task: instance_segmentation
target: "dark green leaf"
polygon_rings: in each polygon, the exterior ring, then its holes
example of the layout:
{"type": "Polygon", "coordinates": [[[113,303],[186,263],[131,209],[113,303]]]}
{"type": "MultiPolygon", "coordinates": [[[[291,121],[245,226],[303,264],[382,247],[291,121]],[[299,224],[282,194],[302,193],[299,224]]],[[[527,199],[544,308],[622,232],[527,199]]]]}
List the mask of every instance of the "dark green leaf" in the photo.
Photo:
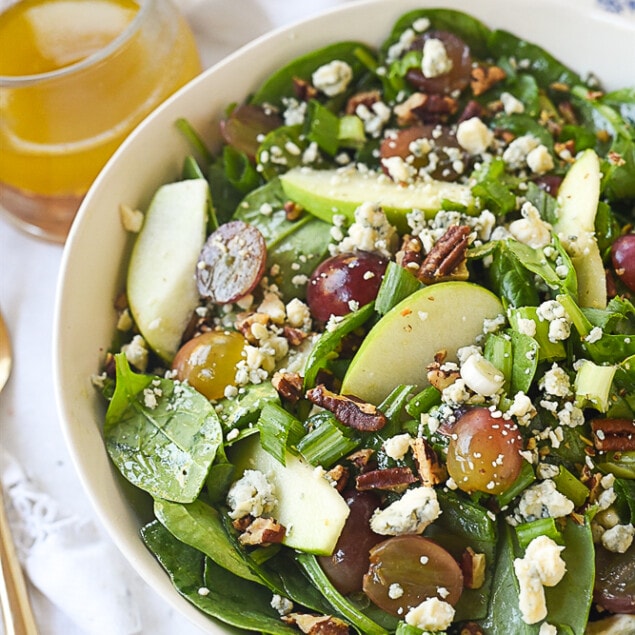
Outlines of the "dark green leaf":
{"type": "Polygon", "coordinates": [[[152,376],[135,374],[130,368],[124,354],[116,354],[117,381],[114,395],[106,414],[104,430],[106,445],[111,458],[125,478],[153,496],[177,502],[191,502],[198,496],[222,440],[221,427],[214,409],[206,398],[190,386],[152,376]]]}

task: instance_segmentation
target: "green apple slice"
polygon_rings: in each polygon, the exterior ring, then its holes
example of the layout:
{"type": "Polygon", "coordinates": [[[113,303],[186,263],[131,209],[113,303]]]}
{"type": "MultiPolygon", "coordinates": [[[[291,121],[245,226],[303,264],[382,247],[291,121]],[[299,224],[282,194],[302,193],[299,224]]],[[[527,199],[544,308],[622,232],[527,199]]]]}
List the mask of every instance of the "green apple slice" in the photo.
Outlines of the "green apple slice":
{"type": "Polygon", "coordinates": [[[280,177],[285,195],[322,220],[332,222],[333,214],[342,214],[352,221],[355,209],[365,202],[374,203],[382,207],[389,221],[401,231],[407,230],[406,214],[414,209],[421,210],[428,217],[434,216],[442,207],[444,200],[449,200],[470,211],[475,207],[470,188],[462,184],[432,180],[410,185],[400,185],[385,175],[371,171],[360,171],[353,167],[320,170],[302,167],[292,169],[280,177]]]}
{"type": "Polygon", "coordinates": [[[208,184],[205,179],[192,179],[164,185],[156,193],[146,213],[143,225],[132,250],[127,276],[127,292],[130,309],[141,334],[152,349],[166,362],[170,362],[178,349],[183,333],[199,300],[195,277],[197,261],[205,240],[210,196],[208,184]]]}
{"type": "Polygon", "coordinates": [[[330,555],[333,551],[350,511],[344,499],[319,471],[299,457],[287,453],[284,466],[260,445],[258,436],[255,435],[237,444],[231,451],[231,459],[241,474],[245,469],[259,470],[265,475],[273,487],[277,501],[271,512],[271,516],[286,528],[286,533],[283,542],[286,546],[319,555],[330,555]]]}
{"type": "Polygon", "coordinates": [[[356,396],[371,403],[378,404],[399,384],[414,384],[419,390],[427,385],[426,366],[432,362],[436,353],[446,350],[448,361],[456,361],[456,352],[460,348],[474,343],[478,335],[482,333],[484,319],[492,319],[504,312],[501,301],[488,290],[471,282],[451,281],[432,285],[415,292],[390,310],[369,332],[352,361],[343,380],[342,393],[356,396]]]}
{"type": "Polygon", "coordinates": [[[578,303],[584,307],[605,308],[607,301],[606,278],[602,259],[595,235],[595,219],[600,195],[601,175],[599,158],[593,149],[587,149],[579,156],[566,173],[558,192],[557,205],[558,220],[553,224],[553,229],[571,258],[578,279],[578,303]]]}

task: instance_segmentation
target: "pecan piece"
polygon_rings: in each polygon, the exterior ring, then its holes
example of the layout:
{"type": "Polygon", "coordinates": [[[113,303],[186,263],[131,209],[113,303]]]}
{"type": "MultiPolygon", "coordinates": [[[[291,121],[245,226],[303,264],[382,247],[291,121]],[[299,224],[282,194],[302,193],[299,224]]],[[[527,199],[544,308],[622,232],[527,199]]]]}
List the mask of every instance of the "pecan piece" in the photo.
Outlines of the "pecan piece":
{"type": "Polygon", "coordinates": [[[469,545],[461,555],[460,567],[463,573],[464,583],[465,587],[471,589],[477,589],[481,587],[485,580],[485,575],[486,561],[485,554],[481,553],[476,553],[469,545]]]}
{"type": "Polygon", "coordinates": [[[465,265],[467,248],[471,231],[470,227],[463,225],[453,225],[448,228],[424,259],[417,275],[422,282],[429,284],[450,279],[467,279],[467,269],[465,265]]]}
{"type": "Polygon", "coordinates": [[[270,316],[263,312],[243,312],[238,314],[237,315],[234,325],[237,330],[244,335],[249,344],[256,345],[260,339],[255,336],[259,329],[266,328],[270,321],[270,316]],[[256,329],[254,333],[254,325],[256,329]]]}
{"type": "Polygon", "coordinates": [[[291,346],[298,346],[304,342],[308,336],[308,334],[300,329],[286,325],[283,328],[283,334],[291,346]]]}
{"type": "Polygon", "coordinates": [[[457,100],[449,96],[416,92],[411,95],[403,102],[394,107],[394,112],[397,117],[397,122],[399,126],[406,126],[417,122],[428,123],[438,123],[443,121],[458,110],[458,104],[457,100]]]}
{"type": "Polygon", "coordinates": [[[301,78],[296,76],[292,78],[294,92],[297,98],[302,101],[308,101],[317,97],[318,91],[312,84],[301,78]]]}
{"type": "Polygon", "coordinates": [[[289,200],[284,203],[285,219],[291,222],[298,220],[302,216],[304,209],[301,205],[293,201],[289,200]]]}
{"type": "Polygon", "coordinates": [[[412,450],[417,468],[422,485],[427,486],[433,486],[445,481],[448,476],[444,467],[440,462],[436,453],[426,439],[422,437],[418,437],[412,441],[412,450]]]}
{"type": "Polygon", "coordinates": [[[361,471],[365,471],[371,463],[371,459],[374,455],[374,451],[368,448],[364,448],[355,452],[347,457],[347,460],[356,468],[361,471]]]}
{"type": "Polygon", "coordinates": [[[597,450],[604,451],[630,451],[635,450],[635,420],[629,419],[614,419],[605,418],[592,420],[591,425],[594,445],[597,450]]]}
{"type": "Polygon", "coordinates": [[[382,429],[387,421],[385,415],[372,404],[363,401],[353,396],[347,395],[340,395],[328,390],[322,383],[307,392],[306,396],[312,403],[332,412],[341,423],[357,430],[366,431],[376,431],[382,429]]]}
{"type": "Polygon", "coordinates": [[[471,78],[470,82],[473,94],[479,96],[488,90],[497,83],[505,79],[506,75],[505,71],[501,68],[493,65],[489,66],[478,65],[474,67],[471,72],[471,78]]]}
{"type": "Polygon", "coordinates": [[[403,490],[409,485],[417,481],[417,479],[409,467],[394,467],[369,471],[359,475],[356,479],[356,489],[360,491],[365,491],[378,489],[382,490],[399,491],[403,490]]]}
{"type": "Polygon", "coordinates": [[[359,105],[369,108],[374,104],[381,101],[381,93],[376,90],[371,90],[369,91],[365,91],[352,95],[347,102],[345,110],[346,114],[351,115],[355,114],[359,105]]]}
{"type": "Polygon", "coordinates": [[[467,622],[462,625],[460,630],[459,635],[484,635],[484,632],[481,626],[475,622],[467,622]]]}
{"type": "Polygon", "coordinates": [[[336,617],[327,615],[319,616],[310,614],[292,613],[281,618],[285,623],[297,626],[301,632],[307,635],[348,635],[349,631],[348,625],[342,620],[336,617]]]}
{"type": "Polygon", "coordinates": [[[335,484],[335,489],[341,493],[345,488],[348,483],[349,477],[349,469],[341,464],[335,465],[335,466],[326,472],[326,477],[335,484]]]}
{"type": "Polygon", "coordinates": [[[237,538],[242,545],[255,545],[262,546],[274,543],[281,543],[285,535],[285,528],[271,518],[257,517],[246,528],[242,534],[237,538]]]}
{"type": "Polygon", "coordinates": [[[402,244],[400,249],[396,254],[396,263],[402,267],[414,271],[418,271],[423,259],[422,254],[422,246],[421,241],[418,237],[405,234],[402,240],[402,244]]]}
{"type": "Polygon", "coordinates": [[[302,397],[303,383],[302,377],[298,373],[282,372],[275,372],[272,378],[272,384],[282,398],[288,402],[295,403],[302,397]]]}
{"type": "Polygon", "coordinates": [[[446,365],[437,361],[435,361],[427,366],[427,379],[429,383],[440,391],[442,391],[456,381],[460,376],[460,372],[458,366],[452,365],[446,365]]]}

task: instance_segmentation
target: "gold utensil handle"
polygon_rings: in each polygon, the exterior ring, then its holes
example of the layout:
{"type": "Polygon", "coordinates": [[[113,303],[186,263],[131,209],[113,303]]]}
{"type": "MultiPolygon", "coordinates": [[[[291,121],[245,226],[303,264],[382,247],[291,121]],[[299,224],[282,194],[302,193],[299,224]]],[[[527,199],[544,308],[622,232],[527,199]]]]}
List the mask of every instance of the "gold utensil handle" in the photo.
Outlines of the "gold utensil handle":
{"type": "Polygon", "coordinates": [[[0,589],[0,598],[6,635],[37,635],[38,632],[32,611],[22,570],[17,556],[5,510],[3,493],[0,485],[0,567],[3,583],[0,589]]]}

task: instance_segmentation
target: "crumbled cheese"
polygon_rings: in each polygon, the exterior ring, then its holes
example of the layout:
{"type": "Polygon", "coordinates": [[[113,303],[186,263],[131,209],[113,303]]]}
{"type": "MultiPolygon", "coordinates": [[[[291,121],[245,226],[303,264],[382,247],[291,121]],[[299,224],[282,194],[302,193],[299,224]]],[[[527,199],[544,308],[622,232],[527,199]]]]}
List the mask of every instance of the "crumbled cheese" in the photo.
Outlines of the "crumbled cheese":
{"type": "Polygon", "coordinates": [[[523,493],[519,502],[516,516],[520,522],[528,522],[542,518],[557,518],[569,515],[574,509],[574,503],[556,489],[555,482],[550,479],[546,479],[538,483],[530,486],[523,493]]]}
{"type": "Polygon", "coordinates": [[[548,338],[550,342],[556,342],[565,340],[569,337],[571,330],[571,320],[563,306],[557,300],[549,300],[542,303],[537,309],[537,314],[540,320],[545,320],[549,321],[548,338]]]}
{"type": "Polygon", "coordinates": [[[282,324],[286,317],[285,305],[277,294],[270,291],[265,292],[263,300],[258,307],[257,311],[268,315],[275,324],[282,324]]]}
{"type": "Polygon", "coordinates": [[[232,484],[227,495],[227,503],[230,508],[229,516],[233,519],[239,519],[249,515],[257,517],[270,513],[277,504],[277,500],[273,487],[264,474],[258,470],[245,470],[243,476],[232,484]]]}
{"type": "Polygon", "coordinates": [[[514,399],[511,405],[505,413],[506,417],[510,417],[515,416],[520,425],[528,425],[532,418],[536,416],[537,412],[529,396],[520,390],[514,395],[514,399]]]}
{"type": "Polygon", "coordinates": [[[632,543],[635,535],[635,528],[631,523],[624,525],[618,524],[611,528],[606,530],[602,535],[601,540],[603,546],[608,550],[615,553],[624,553],[628,550],[632,543]]]}
{"type": "Polygon", "coordinates": [[[137,233],[140,231],[144,221],[144,215],[140,210],[136,210],[125,204],[121,204],[119,208],[120,214],[120,218],[122,225],[126,231],[133,233],[137,233]]]}
{"type": "Polygon", "coordinates": [[[522,614],[522,618],[525,623],[534,624],[544,619],[547,615],[546,599],[543,586],[555,586],[561,581],[566,571],[566,565],[559,553],[565,548],[558,545],[550,538],[546,536],[539,536],[530,542],[523,558],[515,558],[514,563],[514,570],[519,583],[519,607],[522,614]]]}
{"type": "Polygon", "coordinates": [[[133,321],[128,307],[119,313],[117,324],[116,326],[117,330],[124,332],[129,331],[133,326],[133,321]]]}
{"type": "Polygon", "coordinates": [[[524,135],[513,140],[504,151],[502,157],[504,161],[510,169],[521,169],[527,164],[527,157],[529,153],[540,145],[540,141],[531,135],[524,135]]]}
{"type": "Polygon", "coordinates": [[[583,425],[585,421],[583,410],[568,401],[557,414],[557,417],[560,424],[573,428],[583,425]]]}
{"type": "Polygon", "coordinates": [[[503,92],[500,97],[504,110],[506,114],[522,114],[525,110],[524,104],[518,99],[510,93],[506,92],[503,92]]]}
{"type": "Polygon", "coordinates": [[[148,348],[145,339],[140,335],[135,335],[131,341],[131,342],[122,346],[121,350],[125,355],[128,362],[141,372],[145,372],[147,368],[149,356],[148,348]]]}
{"type": "Polygon", "coordinates": [[[387,456],[395,460],[403,459],[406,454],[410,450],[412,439],[411,435],[407,433],[395,435],[385,440],[383,444],[383,449],[387,456]]]}
{"type": "Polygon", "coordinates": [[[536,249],[545,247],[551,243],[551,225],[542,220],[538,210],[531,202],[527,201],[522,206],[521,210],[522,218],[512,221],[509,225],[509,231],[515,239],[536,249]]]}
{"type": "Polygon", "coordinates": [[[441,400],[445,403],[455,405],[459,405],[468,402],[473,395],[467,390],[465,379],[459,378],[451,384],[446,387],[442,390],[441,400]]]}
{"type": "Polygon", "coordinates": [[[557,635],[558,630],[556,626],[553,625],[546,622],[544,622],[540,627],[538,635],[557,635]]]}
{"type": "Polygon", "coordinates": [[[532,337],[536,336],[536,324],[534,320],[530,318],[521,318],[516,321],[517,331],[522,334],[532,337]]]}
{"type": "Polygon", "coordinates": [[[376,533],[384,535],[421,534],[441,513],[435,490],[431,487],[425,486],[407,490],[402,497],[385,508],[376,510],[370,520],[371,529],[376,533]]]}
{"type": "Polygon", "coordinates": [[[531,150],[527,155],[526,160],[528,166],[532,171],[534,173],[540,175],[544,174],[554,168],[554,161],[547,147],[542,144],[531,150]]]}
{"type": "Polygon", "coordinates": [[[447,73],[453,68],[452,60],[448,55],[445,46],[441,40],[437,38],[430,38],[425,41],[423,49],[423,55],[421,65],[421,69],[425,78],[433,78],[447,73]]]}
{"type": "Polygon", "coordinates": [[[390,599],[398,599],[403,596],[404,592],[403,587],[397,583],[392,583],[389,587],[388,591],[388,595],[390,599]]]}
{"type": "Polygon", "coordinates": [[[314,87],[330,97],[335,96],[345,91],[353,77],[353,71],[349,64],[340,60],[334,60],[316,69],[312,76],[312,82],[314,87]]]}
{"type": "Polygon", "coordinates": [[[547,371],[539,382],[539,387],[547,394],[560,397],[566,397],[571,395],[571,384],[570,379],[566,371],[555,363],[553,363],[551,369],[547,371]]]}
{"type": "Polygon", "coordinates": [[[282,616],[287,615],[293,610],[294,606],[292,601],[285,597],[278,594],[274,594],[270,603],[271,607],[275,610],[282,616]]]}
{"type": "Polygon", "coordinates": [[[361,119],[364,124],[364,129],[366,133],[373,137],[379,137],[384,127],[389,121],[392,115],[391,109],[382,101],[375,101],[370,107],[360,103],[355,110],[355,114],[361,119]]]}
{"type": "Polygon", "coordinates": [[[393,180],[398,183],[411,183],[414,179],[417,173],[416,167],[399,156],[385,157],[381,161],[382,165],[393,180]]]}
{"type": "Polygon", "coordinates": [[[431,597],[426,599],[417,606],[410,609],[405,617],[406,623],[424,631],[445,631],[452,623],[455,613],[455,609],[448,603],[435,597],[431,597]]]}
{"type": "Polygon", "coordinates": [[[311,325],[311,316],[309,308],[307,304],[298,298],[294,298],[288,302],[286,306],[286,314],[289,325],[295,328],[305,328],[309,329],[311,325]]]}
{"type": "Polygon", "coordinates": [[[398,237],[396,229],[388,221],[384,212],[373,203],[365,202],[354,211],[354,221],[348,229],[348,235],[343,238],[341,242],[333,247],[333,253],[344,253],[357,250],[375,252],[389,258],[397,246],[398,237]]]}
{"type": "Polygon", "coordinates": [[[484,123],[479,117],[474,117],[459,123],[456,133],[456,138],[460,146],[464,149],[471,155],[476,155],[483,154],[487,150],[494,140],[494,134],[484,123]]]}
{"type": "Polygon", "coordinates": [[[587,336],[583,339],[588,343],[595,343],[601,339],[603,335],[603,331],[600,327],[596,326],[591,329],[591,330],[587,336]]]}

